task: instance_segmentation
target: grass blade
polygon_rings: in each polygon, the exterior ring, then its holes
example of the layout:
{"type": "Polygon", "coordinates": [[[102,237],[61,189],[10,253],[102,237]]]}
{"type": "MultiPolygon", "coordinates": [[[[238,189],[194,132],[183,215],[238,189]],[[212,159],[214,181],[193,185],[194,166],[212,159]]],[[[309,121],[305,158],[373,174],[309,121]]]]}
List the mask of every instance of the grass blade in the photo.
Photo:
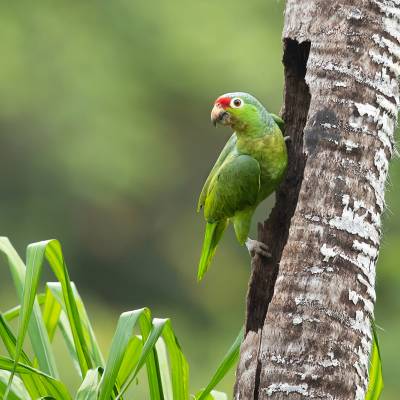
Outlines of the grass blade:
{"type": "MultiPolygon", "coordinates": [[[[11,400],[31,400],[32,397],[30,395],[26,390],[22,381],[19,377],[15,377],[8,397],[11,400]]],[[[3,398],[9,379],[10,374],[9,372],[0,370],[0,398],[3,398]]]]}
{"type": "MultiPolygon", "coordinates": [[[[62,254],[60,243],[55,240],[51,240],[30,244],[27,249],[27,265],[21,313],[15,355],[15,365],[18,362],[22,349],[33,307],[45,257],[59,282],[60,281],[63,291],[64,300],[77,354],[82,376],[92,367],[92,362],[84,336],[82,327],[73,294],[71,284],[66,266],[62,254]]],[[[10,376],[10,383],[11,383],[13,375],[10,376]]]]}
{"type": "Polygon", "coordinates": [[[371,326],[373,337],[372,349],[370,358],[369,381],[368,390],[366,395],[365,400],[378,400],[384,387],[382,373],[382,368],[380,352],[378,340],[375,323],[372,322],[371,326]]]}
{"type": "Polygon", "coordinates": [[[135,335],[130,340],[118,373],[118,380],[122,386],[125,383],[133,371],[138,361],[143,348],[143,344],[141,336],[135,335]]]}
{"type": "Polygon", "coordinates": [[[136,367],[136,372],[132,372],[132,379],[127,381],[126,388],[132,383],[144,362],[146,362],[147,377],[151,400],[163,400],[163,395],[161,379],[156,351],[154,346],[159,336],[151,338],[151,334],[153,330],[153,326],[155,320],[151,321],[151,315],[149,310],[148,315],[146,315],[140,319],[140,328],[143,342],[144,342],[142,351],[136,367]],[[148,345],[152,342],[152,346],[148,345]]]}
{"type": "MultiPolygon", "coordinates": [[[[63,256],[60,243],[56,240],[50,240],[29,245],[27,254],[31,255],[32,260],[38,257],[37,265],[42,265],[45,256],[57,279],[61,284],[66,311],[74,340],[75,347],[80,367],[82,372],[82,376],[85,376],[87,370],[93,367],[87,342],[86,342],[82,326],[74,296],[72,286],[63,256]]],[[[36,267],[37,271],[40,268],[36,267]]]]}
{"type": "Polygon", "coordinates": [[[210,393],[237,361],[239,354],[240,346],[243,340],[243,327],[242,329],[229,350],[224,357],[220,365],[214,375],[205,389],[199,393],[196,397],[197,400],[206,400],[210,393]]]}
{"type": "Polygon", "coordinates": [[[12,374],[15,372],[21,374],[29,374],[38,377],[41,381],[47,392],[46,395],[54,397],[55,399],[70,400],[71,396],[63,383],[56,379],[55,379],[39,370],[28,365],[17,362],[16,364],[14,360],[1,356],[0,357],[0,369],[11,372],[12,374]]]}
{"type": "MultiPolygon", "coordinates": [[[[9,355],[13,357],[15,353],[16,341],[14,335],[8,325],[6,321],[0,313],[0,336],[9,355]]],[[[31,376],[27,375],[23,375],[21,378],[25,385],[25,386],[32,398],[36,398],[40,396],[45,393],[44,388],[40,381],[31,376]]],[[[24,363],[28,365],[32,365],[32,364],[27,355],[22,350],[21,357],[24,363]]]]}
{"type": "MultiPolygon", "coordinates": [[[[16,342],[16,340],[10,328],[2,315],[0,313],[0,336],[7,350],[11,357],[15,354],[16,342]]],[[[21,353],[21,357],[24,363],[31,365],[31,362],[30,362],[28,357],[23,350],[21,353]]]]}
{"type": "MultiPolygon", "coordinates": [[[[7,323],[0,313],[0,336],[6,349],[10,356],[13,357],[15,353],[16,343],[16,339],[12,332],[7,323]]],[[[25,386],[32,398],[36,398],[46,393],[45,392],[44,387],[40,381],[34,377],[29,375],[23,375],[21,378],[25,386]]],[[[21,357],[22,361],[26,364],[32,366],[32,364],[27,355],[22,350],[21,357]]]]}
{"type": "Polygon", "coordinates": [[[44,308],[44,318],[47,330],[52,341],[57,325],[60,330],[72,361],[76,371],[81,375],[81,371],[75,348],[73,336],[68,319],[65,313],[65,304],[64,304],[61,286],[59,283],[47,282],[46,297],[44,308]],[[46,312],[46,307],[48,311],[46,312]]]}
{"type": "MultiPolygon", "coordinates": [[[[33,308],[33,317],[29,323],[28,332],[31,343],[40,368],[42,370],[53,377],[58,378],[59,374],[58,373],[54,356],[51,348],[49,339],[44,325],[40,308],[36,299],[34,297],[33,308]]],[[[14,248],[6,237],[0,237],[0,252],[4,253],[7,259],[18,297],[22,304],[24,282],[25,282],[26,269],[23,262],[14,248]]]]}
{"type": "MultiPolygon", "coordinates": [[[[2,313],[3,316],[8,322],[11,321],[16,318],[19,317],[21,308],[20,304],[2,313]]],[[[45,294],[41,293],[42,294],[37,295],[37,299],[38,303],[40,306],[44,304],[45,300],[45,294]]]]}
{"type": "MultiPolygon", "coordinates": [[[[0,336],[6,349],[11,358],[15,353],[15,348],[16,340],[12,332],[7,323],[0,313],[0,336]]],[[[24,382],[25,386],[32,398],[38,397],[45,393],[43,389],[43,385],[32,377],[28,375],[22,376],[22,381],[24,382]]],[[[27,355],[22,351],[21,358],[25,364],[32,365],[27,355]]],[[[7,376],[10,377],[9,375],[7,372],[7,376]]]]}
{"type": "MultiPolygon", "coordinates": [[[[188,366],[174,333],[169,319],[159,319],[155,318],[152,322],[152,328],[143,346],[142,352],[135,368],[121,389],[120,394],[117,399],[124,393],[136,377],[145,360],[155,351],[155,361],[158,361],[148,373],[148,377],[150,392],[153,396],[163,396],[160,398],[171,398],[175,400],[186,400],[189,398],[188,381],[188,366]],[[167,359],[165,350],[167,350],[169,357],[169,364],[167,359]],[[165,344],[164,348],[161,347],[160,343],[165,344]]],[[[161,397],[151,397],[155,399],[161,397]]]]}
{"type": "Polygon", "coordinates": [[[59,324],[59,328],[61,332],[68,351],[76,371],[80,375],[81,371],[75,348],[74,343],[73,337],[68,319],[64,311],[62,311],[60,317],[59,324]]]}
{"type": "Polygon", "coordinates": [[[54,336],[59,320],[61,312],[61,307],[47,286],[44,305],[43,310],[43,318],[49,338],[52,343],[54,336]]]}
{"type": "Polygon", "coordinates": [[[170,323],[169,321],[164,327],[162,335],[169,357],[169,362],[171,371],[173,395],[173,400],[185,400],[189,398],[189,367],[170,323]]]}
{"type": "Polygon", "coordinates": [[[174,400],[173,395],[173,391],[171,377],[168,360],[167,350],[165,342],[161,336],[155,344],[157,355],[159,366],[161,380],[162,384],[164,399],[167,400],[174,400]]]}
{"type": "MultiPolygon", "coordinates": [[[[79,317],[82,323],[82,327],[84,336],[86,341],[89,345],[90,354],[96,366],[104,368],[105,362],[99,346],[90,321],[83,302],[75,285],[74,282],[71,282],[72,292],[77,306],[79,317]]],[[[50,290],[65,312],[66,312],[66,308],[65,303],[63,299],[62,287],[59,282],[48,282],[47,285],[50,290]]]]}
{"type": "Polygon", "coordinates": [[[128,380],[121,389],[119,395],[115,398],[118,400],[123,394],[134,380],[141,368],[148,359],[154,357],[155,364],[148,368],[147,374],[149,385],[151,399],[163,400],[164,399],[161,379],[158,362],[155,350],[155,345],[161,334],[165,325],[170,320],[166,319],[159,319],[155,318],[152,322],[149,332],[147,323],[149,322],[142,318],[141,319],[141,330],[146,332],[143,337],[147,337],[138,361],[136,366],[128,380]]]}
{"type": "Polygon", "coordinates": [[[125,352],[127,351],[131,338],[133,334],[133,330],[139,322],[140,318],[146,318],[146,314],[149,314],[149,310],[144,308],[124,313],[119,318],[116,330],[112,341],[108,359],[106,365],[100,384],[99,393],[99,400],[109,400],[113,392],[122,363],[124,359],[125,352]]]}
{"type": "Polygon", "coordinates": [[[228,400],[228,396],[224,393],[213,390],[205,397],[205,400],[228,400]]]}
{"type": "Polygon", "coordinates": [[[214,400],[228,400],[228,395],[227,397],[226,393],[220,392],[213,390],[212,389],[211,393],[210,393],[213,399],[214,400]]]}
{"type": "Polygon", "coordinates": [[[83,382],[78,390],[75,400],[97,400],[98,396],[98,387],[101,376],[101,368],[95,368],[97,369],[92,369],[88,371],[83,382]]]}

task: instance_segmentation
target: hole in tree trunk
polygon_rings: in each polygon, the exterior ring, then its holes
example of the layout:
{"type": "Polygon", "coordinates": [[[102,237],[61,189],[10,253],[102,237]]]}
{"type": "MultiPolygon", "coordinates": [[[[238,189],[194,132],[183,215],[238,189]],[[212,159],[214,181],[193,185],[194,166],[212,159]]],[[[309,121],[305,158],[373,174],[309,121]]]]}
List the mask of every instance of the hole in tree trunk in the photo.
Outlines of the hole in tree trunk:
{"type": "MultiPolygon", "coordinates": [[[[263,224],[259,224],[259,239],[269,246],[272,256],[271,260],[255,259],[253,263],[247,299],[246,333],[251,330],[256,332],[262,329],[269,304],[272,298],[282,252],[287,241],[290,223],[295,210],[302,181],[306,158],[303,149],[303,130],[306,124],[310,101],[310,95],[308,86],[305,81],[307,62],[310,50],[310,41],[300,43],[291,39],[285,39],[283,60],[285,75],[284,104],[282,114],[285,124],[285,135],[290,136],[291,140],[288,144],[288,153],[289,163],[286,178],[276,193],[276,203],[269,217],[263,224]]],[[[259,378],[259,370],[255,377],[259,378]]]]}
{"type": "MultiPolygon", "coordinates": [[[[272,256],[270,260],[256,259],[253,263],[247,298],[246,333],[251,330],[255,332],[262,330],[266,314],[273,295],[275,282],[277,278],[282,251],[287,241],[291,218],[295,210],[302,182],[306,158],[303,149],[303,131],[306,124],[311,97],[305,78],[311,42],[307,41],[300,43],[298,41],[286,38],[284,42],[284,51],[283,60],[285,75],[284,105],[282,112],[282,116],[285,122],[285,136],[290,136],[291,140],[288,145],[288,168],[285,180],[276,193],[276,203],[269,217],[263,224],[259,223],[259,239],[269,246],[272,256]]],[[[254,400],[258,400],[260,375],[261,371],[261,363],[258,359],[254,389],[254,400]]]]}

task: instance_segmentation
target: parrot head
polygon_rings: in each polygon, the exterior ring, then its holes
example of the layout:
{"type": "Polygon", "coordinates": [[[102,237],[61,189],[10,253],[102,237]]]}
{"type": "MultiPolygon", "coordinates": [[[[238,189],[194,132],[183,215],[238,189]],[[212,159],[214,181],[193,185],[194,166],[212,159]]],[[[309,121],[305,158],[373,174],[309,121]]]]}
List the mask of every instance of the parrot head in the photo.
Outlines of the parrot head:
{"type": "Polygon", "coordinates": [[[214,104],[211,114],[211,120],[215,127],[217,123],[229,126],[235,130],[244,131],[249,126],[257,125],[265,119],[267,113],[264,107],[256,98],[249,94],[241,92],[229,93],[218,97],[214,104]]]}

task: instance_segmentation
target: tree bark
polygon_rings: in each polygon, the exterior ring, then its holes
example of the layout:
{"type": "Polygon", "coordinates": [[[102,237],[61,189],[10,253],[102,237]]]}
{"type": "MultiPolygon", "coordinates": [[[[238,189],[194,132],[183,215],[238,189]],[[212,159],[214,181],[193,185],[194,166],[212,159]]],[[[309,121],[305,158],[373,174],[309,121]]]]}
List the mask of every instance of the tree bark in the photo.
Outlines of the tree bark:
{"type": "Polygon", "coordinates": [[[283,116],[285,121],[285,135],[290,135],[288,174],[276,195],[276,205],[267,221],[259,225],[259,238],[271,247],[272,259],[253,258],[247,302],[246,331],[237,372],[234,399],[364,399],[368,383],[368,362],[372,339],[370,329],[375,300],[375,270],[381,235],[381,215],[384,209],[384,193],[389,161],[394,150],[394,134],[399,102],[399,88],[397,80],[400,70],[400,0],[287,0],[283,35],[285,80],[283,116]]]}

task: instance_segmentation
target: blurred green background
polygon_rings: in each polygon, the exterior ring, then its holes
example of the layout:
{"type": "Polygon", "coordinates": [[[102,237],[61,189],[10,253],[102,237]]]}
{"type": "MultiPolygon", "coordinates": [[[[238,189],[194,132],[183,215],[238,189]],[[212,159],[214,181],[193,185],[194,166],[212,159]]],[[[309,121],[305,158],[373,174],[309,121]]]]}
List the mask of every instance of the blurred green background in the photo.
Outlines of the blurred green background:
{"type": "MultiPolygon", "coordinates": [[[[155,316],[171,316],[184,351],[190,361],[193,391],[205,383],[237,333],[244,319],[244,302],[249,274],[249,260],[246,251],[237,245],[230,230],[225,237],[209,273],[201,285],[196,283],[196,271],[204,227],[202,217],[195,212],[197,197],[209,169],[230,133],[225,129],[213,130],[209,120],[210,108],[215,98],[224,92],[241,90],[253,93],[272,111],[279,112],[283,85],[281,37],[284,5],[282,1],[268,0],[217,2],[209,0],[194,2],[180,0],[151,2],[122,0],[106,1],[38,1],[0,2],[0,156],[1,185],[0,208],[1,235],[8,235],[23,257],[27,243],[55,237],[62,242],[71,274],[89,308],[101,344],[107,349],[120,311],[146,306],[152,307],[155,316]]],[[[382,399],[397,399],[400,388],[399,372],[400,294],[400,222],[399,161],[393,161],[387,194],[388,210],[385,216],[383,244],[377,274],[377,323],[385,329],[380,334],[386,388],[382,399]]],[[[16,304],[8,271],[0,261],[0,309],[16,304]]],[[[64,377],[72,386],[76,384],[72,369],[65,367],[64,377]]],[[[231,393],[233,373],[219,387],[231,393]]],[[[258,211],[257,220],[263,220],[272,201],[258,211]]]]}

